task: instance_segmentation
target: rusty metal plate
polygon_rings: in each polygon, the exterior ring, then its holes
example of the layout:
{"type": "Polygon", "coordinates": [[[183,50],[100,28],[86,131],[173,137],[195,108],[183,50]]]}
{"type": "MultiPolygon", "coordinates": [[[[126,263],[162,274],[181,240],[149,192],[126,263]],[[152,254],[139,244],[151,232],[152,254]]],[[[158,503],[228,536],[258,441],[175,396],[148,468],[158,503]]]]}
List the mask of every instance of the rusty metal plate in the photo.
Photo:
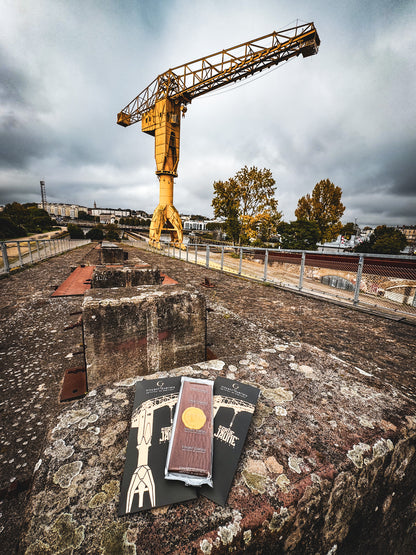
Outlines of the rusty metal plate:
{"type": "Polygon", "coordinates": [[[80,266],[75,269],[65,281],[56,289],[52,295],[53,297],[72,296],[82,296],[87,290],[91,288],[91,279],[95,266],[80,266]]]}
{"type": "Polygon", "coordinates": [[[60,402],[67,401],[77,399],[84,396],[87,392],[87,388],[86,373],[85,368],[81,367],[82,368],[72,368],[66,369],[65,373],[61,392],[60,397],[60,402]]]}
{"type": "Polygon", "coordinates": [[[171,278],[165,274],[161,273],[160,272],[160,276],[163,278],[162,285],[177,285],[178,283],[177,281],[172,278],[171,278]]]}

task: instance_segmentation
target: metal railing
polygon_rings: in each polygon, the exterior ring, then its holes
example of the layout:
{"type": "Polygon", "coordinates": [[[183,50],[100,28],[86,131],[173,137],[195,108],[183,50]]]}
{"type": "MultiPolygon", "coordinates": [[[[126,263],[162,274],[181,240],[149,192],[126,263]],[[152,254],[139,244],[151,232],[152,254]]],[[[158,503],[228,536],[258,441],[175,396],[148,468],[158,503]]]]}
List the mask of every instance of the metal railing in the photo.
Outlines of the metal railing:
{"type": "MultiPolygon", "coordinates": [[[[416,257],[349,253],[336,254],[313,251],[303,251],[217,245],[207,244],[186,245],[186,250],[181,250],[167,244],[162,244],[162,250],[151,249],[147,244],[147,248],[155,252],[213,269],[280,286],[289,289],[311,294],[318,297],[337,300],[345,303],[384,310],[416,317],[416,257]]],[[[146,242],[140,241],[140,247],[146,242]]]]}
{"type": "Polygon", "coordinates": [[[70,239],[68,235],[60,238],[48,239],[41,239],[13,240],[0,242],[0,275],[7,274],[16,269],[21,268],[60,254],[67,251],[92,242],[88,239],[70,239]]]}

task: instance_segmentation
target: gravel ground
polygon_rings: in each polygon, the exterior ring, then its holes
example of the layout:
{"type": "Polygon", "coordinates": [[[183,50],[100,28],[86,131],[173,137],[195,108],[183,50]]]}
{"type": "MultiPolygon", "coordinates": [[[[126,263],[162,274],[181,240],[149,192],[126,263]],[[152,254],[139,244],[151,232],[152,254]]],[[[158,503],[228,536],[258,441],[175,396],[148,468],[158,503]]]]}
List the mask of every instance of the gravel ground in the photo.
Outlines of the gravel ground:
{"type": "MultiPolygon", "coordinates": [[[[21,532],[21,516],[35,467],[50,429],[60,412],[59,394],[65,369],[83,365],[81,327],[64,330],[77,321],[83,297],[52,298],[51,294],[69,275],[73,267],[83,263],[96,263],[96,252],[90,244],[26,269],[0,281],[0,463],[2,469],[0,483],[0,552],[10,554],[16,552],[21,532]]],[[[259,351],[265,344],[264,335],[274,335],[278,340],[308,343],[356,366],[359,370],[385,379],[386,375],[407,396],[416,399],[416,376],[414,370],[414,355],[416,344],[416,328],[408,323],[399,322],[313,298],[228,275],[131,247],[126,247],[131,262],[138,258],[160,269],[182,285],[191,284],[207,295],[208,345],[216,357],[232,364],[240,359],[242,353],[259,351]],[[206,277],[215,286],[209,289],[203,285],[206,277]]]]}

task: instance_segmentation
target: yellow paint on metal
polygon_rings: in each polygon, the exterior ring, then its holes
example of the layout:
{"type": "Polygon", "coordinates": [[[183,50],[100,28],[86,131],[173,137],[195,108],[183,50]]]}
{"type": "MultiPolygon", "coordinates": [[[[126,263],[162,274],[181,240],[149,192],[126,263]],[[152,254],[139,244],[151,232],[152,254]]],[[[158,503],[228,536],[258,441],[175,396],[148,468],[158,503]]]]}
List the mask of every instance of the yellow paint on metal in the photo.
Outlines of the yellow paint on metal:
{"type": "Polygon", "coordinates": [[[180,103],[175,103],[168,99],[163,99],[156,102],[155,106],[145,114],[142,120],[142,131],[155,137],[155,149],[156,173],[159,177],[159,204],[153,214],[149,236],[151,245],[160,248],[160,236],[163,229],[169,230],[171,234],[171,243],[183,249],[183,232],[181,219],[176,209],[173,205],[173,199],[174,177],[177,177],[177,170],[179,159],[180,129],[180,103]]]}

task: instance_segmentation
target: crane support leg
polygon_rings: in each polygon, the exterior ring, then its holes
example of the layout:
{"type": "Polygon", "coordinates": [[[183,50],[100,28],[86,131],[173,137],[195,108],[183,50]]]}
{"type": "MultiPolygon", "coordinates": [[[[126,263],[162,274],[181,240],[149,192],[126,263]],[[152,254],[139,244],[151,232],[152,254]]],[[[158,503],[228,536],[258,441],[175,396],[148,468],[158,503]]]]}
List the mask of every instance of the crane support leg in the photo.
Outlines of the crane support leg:
{"type": "Polygon", "coordinates": [[[182,223],[179,214],[173,204],[173,176],[168,174],[162,174],[159,176],[160,192],[159,204],[153,214],[149,234],[149,244],[154,247],[160,248],[160,237],[162,230],[166,230],[170,232],[171,236],[171,244],[179,248],[184,248],[183,241],[183,234],[182,223]]]}

